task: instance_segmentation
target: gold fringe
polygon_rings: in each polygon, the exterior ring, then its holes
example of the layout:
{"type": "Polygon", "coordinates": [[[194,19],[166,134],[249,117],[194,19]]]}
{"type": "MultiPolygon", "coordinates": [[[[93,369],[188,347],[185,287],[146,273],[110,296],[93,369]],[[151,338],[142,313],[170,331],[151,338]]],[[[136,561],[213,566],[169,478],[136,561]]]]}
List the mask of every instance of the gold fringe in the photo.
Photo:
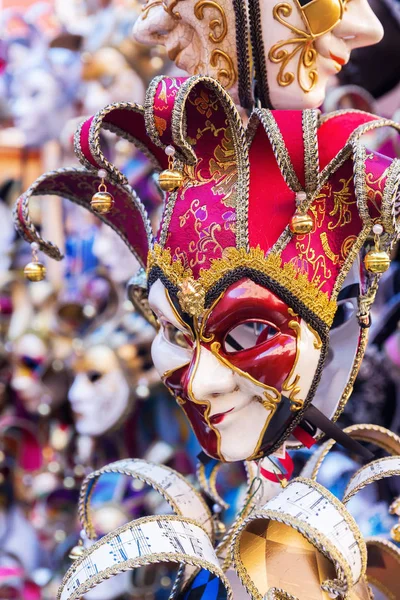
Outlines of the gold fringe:
{"type": "MultiPolygon", "coordinates": [[[[222,258],[213,260],[209,269],[201,269],[197,281],[204,290],[205,294],[224,276],[235,269],[241,267],[247,267],[258,271],[271,278],[287,290],[329,326],[331,325],[337,308],[336,301],[330,300],[327,293],[323,292],[310,282],[306,274],[302,273],[291,263],[283,263],[280,255],[270,253],[266,257],[260,247],[252,248],[248,252],[243,248],[225,248],[222,258]]],[[[149,254],[148,265],[149,272],[155,266],[159,267],[175,287],[182,288],[182,285],[190,279],[193,280],[193,273],[191,269],[184,266],[180,260],[173,260],[169,249],[163,250],[157,243],[149,254]]]]}

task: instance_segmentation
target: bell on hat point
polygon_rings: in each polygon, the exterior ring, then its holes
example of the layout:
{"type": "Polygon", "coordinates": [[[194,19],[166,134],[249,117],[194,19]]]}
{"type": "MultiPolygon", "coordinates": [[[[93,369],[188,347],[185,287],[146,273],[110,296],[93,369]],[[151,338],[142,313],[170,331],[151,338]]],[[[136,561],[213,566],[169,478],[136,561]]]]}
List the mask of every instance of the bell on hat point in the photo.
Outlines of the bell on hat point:
{"type": "Polygon", "coordinates": [[[108,191],[98,190],[93,196],[90,204],[92,209],[96,212],[100,214],[107,214],[111,210],[114,205],[114,197],[108,191]]]}
{"type": "Polygon", "coordinates": [[[295,213],[291,219],[289,226],[291,232],[296,235],[304,235],[310,233],[313,229],[314,225],[314,221],[312,217],[307,213],[304,214],[300,213],[295,213]]]}
{"type": "Polygon", "coordinates": [[[390,533],[391,537],[396,543],[400,543],[400,524],[397,524],[393,526],[390,533]]]}
{"type": "Polygon", "coordinates": [[[71,549],[68,556],[70,559],[74,561],[79,559],[83,555],[85,551],[83,545],[80,543],[71,549]]]}
{"type": "Polygon", "coordinates": [[[364,263],[367,270],[375,274],[379,274],[383,273],[387,271],[390,265],[390,258],[386,251],[377,250],[375,247],[367,253],[364,259],[364,263]]]}
{"type": "Polygon", "coordinates": [[[35,261],[27,264],[24,269],[24,274],[27,279],[32,282],[37,282],[41,281],[45,278],[46,274],[46,267],[40,262],[35,261]]]}
{"type": "Polygon", "coordinates": [[[159,175],[159,184],[162,190],[166,192],[172,192],[176,190],[182,186],[183,182],[183,175],[181,171],[170,169],[162,171],[159,175]]]}

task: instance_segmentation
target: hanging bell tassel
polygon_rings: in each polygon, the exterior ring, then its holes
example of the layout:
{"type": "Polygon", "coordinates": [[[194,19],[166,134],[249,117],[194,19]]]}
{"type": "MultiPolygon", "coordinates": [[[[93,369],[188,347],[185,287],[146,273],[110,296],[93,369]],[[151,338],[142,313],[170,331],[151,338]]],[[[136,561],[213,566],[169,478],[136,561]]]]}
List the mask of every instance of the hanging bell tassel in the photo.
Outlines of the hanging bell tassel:
{"type": "Polygon", "coordinates": [[[184,178],[182,172],[174,168],[174,162],[175,148],[170,145],[166,147],[165,152],[168,157],[169,165],[167,170],[162,171],[159,175],[159,184],[161,189],[166,192],[171,192],[175,191],[181,187],[183,183],[184,178]]]}
{"type": "Polygon", "coordinates": [[[99,214],[106,214],[110,212],[114,205],[114,197],[108,192],[105,180],[107,173],[104,169],[100,169],[98,172],[101,182],[96,193],[92,197],[90,204],[93,211],[99,214]]]}
{"type": "Polygon", "coordinates": [[[43,263],[39,262],[38,255],[39,245],[36,241],[31,243],[32,256],[33,260],[25,266],[24,271],[24,275],[29,281],[34,282],[38,282],[44,280],[46,273],[46,268],[43,263]]]}
{"type": "Polygon", "coordinates": [[[384,231],[382,224],[375,224],[373,227],[373,233],[375,234],[374,241],[375,247],[369,251],[366,255],[364,259],[364,264],[366,269],[370,272],[376,274],[381,274],[387,271],[390,265],[390,258],[387,252],[380,250],[380,241],[379,237],[384,231]]]}
{"type": "Polygon", "coordinates": [[[289,223],[289,228],[291,232],[295,235],[305,235],[311,233],[314,227],[314,221],[312,217],[307,213],[303,206],[307,199],[307,195],[305,191],[301,191],[296,193],[296,204],[297,208],[296,212],[291,219],[289,223]]]}
{"type": "Polygon", "coordinates": [[[74,547],[70,550],[68,557],[73,561],[77,560],[82,557],[85,551],[83,545],[82,540],[79,540],[79,543],[74,547]]]}

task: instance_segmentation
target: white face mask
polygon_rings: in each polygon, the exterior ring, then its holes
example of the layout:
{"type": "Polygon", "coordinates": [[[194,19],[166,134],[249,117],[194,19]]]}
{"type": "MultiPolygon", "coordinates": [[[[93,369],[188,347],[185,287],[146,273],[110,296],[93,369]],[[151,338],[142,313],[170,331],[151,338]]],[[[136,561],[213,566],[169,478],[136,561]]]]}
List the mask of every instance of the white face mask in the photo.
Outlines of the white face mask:
{"type": "Polygon", "coordinates": [[[16,127],[22,131],[25,137],[25,144],[32,146],[39,146],[47,141],[58,137],[65,122],[73,116],[73,101],[63,102],[63,90],[52,74],[44,69],[34,68],[28,72],[25,68],[17,75],[13,84],[12,97],[13,95],[12,110],[16,127]]]}
{"type": "Polygon", "coordinates": [[[235,16],[231,0],[220,0],[216,2],[206,2],[207,6],[199,7],[201,3],[188,0],[175,2],[171,0],[163,3],[156,0],[149,0],[144,4],[142,14],[136,21],[133,32],[135,39],[141,43],[153,46],[158,45],[165,46],[169,58],[174,61],[178,68],[192,75],[199,74],[208,75],[217,79],[227,88],[237,103],[238,73],[236,50],[235,16]]]}
{"type": "Polygon", "coordinates": [[[383,37],[383,28],[366,0],[315,0],[311,3],[289,0],[284,3],[273,0],[259,0],[261,9],[262,38],[267,64],[267,79],[271,104],[275,109],[295,109],[318,108],[324,100],[329,79],[340,71],[343,65],[348,63],[352,49],[375,44],[383,37]],[[311,66],[306,66],[308,60],[311,66]]]}
{"type": "Polygon", "coordinates": [[[100,436],[116,425],[128,408],[130,392],[128,383],[120,367],[113,351],[106,346],[99,345],[89,348],[83,357],[78,359],[74,366],[76,374],[68,395],[72,408],[78,433],[82,435],[100,436]]]}
{"type": "MultiPolygon", "coordinates": [[[[183,407],[204,450],[210,455],[215,456],[214,440],[218,437],[218,451],[221,459],[229,462],[245,460],[258,451],[264,433],[274,412],[266,403],[265,388],[255,380],[246,377],[227,365],[202,345],[200,352],[197,356],[196,366],[192,368],[190,376],[190,392],[188,402],[183,407]],[[212,430],[199,422],[198,413],[190,410],[191,403],[210,407],[208,417],[212,430]]],[[[177,317],[169,301],[162,283],[160,279],[151,286],[149,300],[152,308],[162,324],[152,346],[152,357],[158,373],[166,380],[166,374],[182,369],[192,363],[196,348],[195,344],[183,344],[184,339],[189,340],[192,334],[177,317]]],[[[320,349],[315,346],[316,338],[305,322],[300,320],[301,333],[298,344],[298,357],[296,369],[292,376],[293,381],[297,374],[301,374],[298,386],[300,396],[305,398],[310,388],[320,356],[320,349]]],[[[277,400],[280,394],[271,389],[269,398],[277,400]]],[[[244,337],[241,342],[245,343],[244,337]]]]}

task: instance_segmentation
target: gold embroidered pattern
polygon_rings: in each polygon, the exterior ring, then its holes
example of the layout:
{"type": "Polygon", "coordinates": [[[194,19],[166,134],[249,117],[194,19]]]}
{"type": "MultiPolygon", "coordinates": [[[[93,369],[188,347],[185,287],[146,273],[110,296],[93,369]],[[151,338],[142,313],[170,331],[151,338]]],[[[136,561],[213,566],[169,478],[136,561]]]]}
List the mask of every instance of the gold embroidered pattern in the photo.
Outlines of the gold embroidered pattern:
{"type": "MultiPolygon", "coordinates": [[[[253,248],[248,252],[244,248],[238,249],[233,247],[224,249],[223,258],[213,260],[209,269],[200,269],[198,281],[206,293],[225,275],[240,267],[247,267],[260,272],[274,280],[286,289],[329,326],[331,325],[336,309],[336,302],[329,299],[327,294],[319,290],[317,286],[308,280],[307,275],[301,272],[291,263],[282,264],[281,256],[270,253],[267,257],[259,247],[253,248]]],[[[185,280],[194,277],[191,268],[186,268],[180,260],[173,260],[169,249],[163,250],[157,243],[149,254],[148,263],[149,272],[155,265],[159,267],[168,278],[172,284],[180,288],[185,280]]]]}

